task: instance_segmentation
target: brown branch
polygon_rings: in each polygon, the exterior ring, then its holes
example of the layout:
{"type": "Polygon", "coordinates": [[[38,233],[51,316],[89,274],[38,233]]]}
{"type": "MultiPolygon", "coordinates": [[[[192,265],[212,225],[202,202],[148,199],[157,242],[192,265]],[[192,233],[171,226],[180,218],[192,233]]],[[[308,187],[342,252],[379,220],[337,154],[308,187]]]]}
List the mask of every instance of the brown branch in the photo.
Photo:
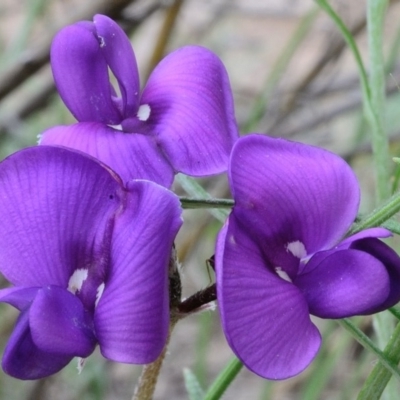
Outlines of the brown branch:
{"type": "Polygon", "coordinates": [[[181,313],[187,314],[199,309],[204,305],[216,300],[217,299],[216,284],[212,284],[212,285],[203,290],[198,292],[181,302],[178,307],[178,311],[181,313]]]}
{"type": "MultiPolygon", "coordinates": [[[[298,98],[312,83],[332,60],[338,59],[346,48],[346,43],[341,36],[329,44],[325,53],[317,61],[298,85],[294,88],[292,94],[282,107],[282,112],[279,116],[269,128],[269,132],[271,132],[279,126],[295,108],[298,98]]],[[[355,37],[363,31],[366,25],[366,18],[362,17],[350,30],[353,36],[355,37]]]]}
{"type": "Polygon", "coordinates": [[[94,4],[86,4],[73,13],[67,16],[62,26],[60,26],[53,32],[48,34],[46,38],[38,48],[25,51],[21,56],[0,75],[0,100],[6,96],[46,64],[48,63],[51,43],[52,39],[56,32],[62,28],[62,27],[80,20],[88,20],[92,18],[94,14],[99,13],[107,15],[114,18],[119,15],[124,8],[136,0],[99,0],[94,4]]]}
{"type": "MultiPolygon", "coordinates": [[[[325,124],[337,117],[346,113],[362,108],[362,98],[361,93],[357,93],[349,86],[350,91],[344,91],[342,100],[339,104],[335,103],[331,108],[319,112],[315,110],[309,118],[297,118],[299,121],[294,118],[288,124],[289,126],[281,128],[279,131],[279,136],[288,138],[296,135],[297,134],[306,132],[316,128],[321,124],[325,124]]],[[[388,85],[386,92],[387,96],[396,95],[399,91],[397,83],[388,85]]],[[[323,100],[319,97],[315,97],[315,101],[317,105],[323,100]]],[[[326,91],[325,95],[329,95],[331,93],[326,91]]],[[[309,103],[308,105],[308,110],[312,107],[309,103]]],[[[335,93],[335,89],[331,92],[335,93]]]]}
{"type": "Polygon", "coordinates": [[[174,0],[171,6],[165,10],[165,18],[156,42],[147,70],[146,75],[147,79],[151,72],[154,68],[164,56],[165,50],[174,28],[176,21],[184,0],[174,0]]]}

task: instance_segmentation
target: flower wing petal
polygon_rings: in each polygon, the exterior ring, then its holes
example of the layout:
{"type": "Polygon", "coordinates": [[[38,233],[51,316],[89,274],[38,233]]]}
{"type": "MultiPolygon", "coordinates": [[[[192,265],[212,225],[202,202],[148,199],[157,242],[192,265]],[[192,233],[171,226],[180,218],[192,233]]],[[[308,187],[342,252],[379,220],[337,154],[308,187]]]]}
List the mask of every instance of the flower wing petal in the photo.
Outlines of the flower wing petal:
{"type": "Polygon", "coordinates": [[[102,354],[113,361],[141,364],[152,362],[158,357],[164,347],[167,336],[169,323],[168,265],[174,238],[182,222],[180,217],[181,211],[178,198],[166,189],[151,182],[143,181],[131,181],[128,186],[128,195],[125,209],[115,221],[112,252],[112,268],[105,284],[104,291],[98,303],[95,314],[95,328],[102,354]]]}
{"type": "Polygon", "coordinates": [[[282,139],[271,138],[263,135],[250,135],[240,139],[234,147],[231,158],[230,169],[230,180],[235,202],[234,213],[254,238],[259,238],[260,247],[267,248],[267,256],[271,265],[284,267],[285,271],[293,277],[300,259],[317,251],[331,248],[338,242],[353,222],[357,212],[359,201],[359,187],[355,176],[350,167],[339,157],[323,149],[282,139]]]}
{"type": "Polygon", "coordinates": [[[77,23],[64,28],[54,37],[51,48],[51,65],[55,83],[61,97],[68,108],[78,121],[94,121],[109,124],[119,124],[121,120],[121,114],[112,98],[112,92],[108,74],[108,67],[99,43],[93,29],[88,29],[89,24],[81,24],[77,23]]]}
{"type": "Polygon", "coordinates": [[[32,302],[37,293],[40,288],[36,287],[10,287],[12,288],[0,289],[0,302],[4,302],[11,305],[21,311],[27,308],[32,302]]]}
{"type": "Polygon", "coordinates": [[[93,19],[100,42],[100,47],[107,63],[117,80],[121,91],[123,102],[123,116],[132,116],[138,107],[139,92],[140,88],[139,78],[136,60],[132,47],[128,38],[124,31],[113,20],[106,16],[102,15],[95,15],[93,19]]]}
{"type": "Polygon", "coordinates": [[[106,234],[112,227],[111,223],[120,201],[121,184],[111,175],[109,171],[93,159],[80,153],[64,148],[45,146],[37,146],[20,151],[0,162],[0,270],[9,281],[18,286],[43,286],[54,284],[66,288],[74,270],[103,263],[109,251],[109,243],[105,243],[106,234]]]}
{"type": "Polygon", "coordinates": [[[337,248],[343,249],[351,247],[352,243],[359,240],[366,238],[387,238],[392,236],[393,235],[390,231],[385,228],[377,227],[373,227],[375,228],[368,228],[348,237],[338,244],[337,248]]]}
{"type": "Polygon", "coordinates": [[[311,313],[322,318],[341,318],[368,313],[371,309],[384,303],[388,296],[390,285],[389,276],[384,265],[378,259],[363,251],[350,249],[346,250],[329,251],[318,253],[311,258],[303,272],[293,281],[302,291],[309,305],[311,313]]]}
{"type": "Polygon", "coordinates": [[[387,299],[382,303],[377,305],[369,310],[366,311],[365,314],[377,313],[395,305],[400,301],[400,259],[397,253],[387,245],[381,241],[375,238],[364,238],[364,239],[353,242],[351,246],[352,249],[363,251],[375,258],[383,264],[389,276],[390,282],[390,287],[387,299]]]}
{"type": "Polygon", "coordinates": [[[71,361],[73,357],[64,355],[52,354],[41,350],[33,343],[29,326],[29,308],[21,313],[17,321],[14,329],[10,337],[5,349],[2,361],[2,367],[7,374],[16,378],[24,380],[30,380],[43,378],[53,374],[59,371],[63,368],[71,361]]]}
{"type": "Polygon", "coordinates": [[[285,379],[300,373],[314,358],[319,348],[321,339],[318,330],[310,320],[307,304],[300,291],[292,284],[282,279],[268,268],[258,246],[240,229],[234,218],[230,218],[228,223],[218,236],[216,258],[217,288],[218,302],[224,331],[231,348],[247,367],[257,374],[268,379],[285,379]]]}
{"type": "Polygon", "coordinates": [[[84,309],[81,301],[76,296],[64,289],[54,286],[48,286],[39,290],[30,308],[29,315],[29,322],[32,340],[39,349],[46,352],[68,356],[88,357],[93,351],[96,344],[96,340],[93,331],[93,325],[84,309]]]}
{"type": "Polygon", "coordinates": [[[228,159],[232,146],[238,135],[238,129],[235,121],[232,94],[227,73],[222,63],[215,54],[204,48],[197,46],[187,46],[173,52],[161,61],[152,73],[142,95],[141,104],[150,106],[150,116],[147,122],[152,126],[163,149],[176,170],[188,174],[198,176],[219,173],[227,170],[228,159]]]}
{"type": "Polygon", "coordinates": [[[139,134],[126,134],[98,123],[79,123],[71,126],[59,126],[51,128],[43,133],[41,137],[40,144],[49,145],[61,145],[82,151],[98,159],[106,164],[116,172],[117,172],[124,182],[133,179],[144,179],[156,182],[166,187],[170,187],[173,181],[174,175],[174,171],[155,142],[154,138],[139,134]]]}

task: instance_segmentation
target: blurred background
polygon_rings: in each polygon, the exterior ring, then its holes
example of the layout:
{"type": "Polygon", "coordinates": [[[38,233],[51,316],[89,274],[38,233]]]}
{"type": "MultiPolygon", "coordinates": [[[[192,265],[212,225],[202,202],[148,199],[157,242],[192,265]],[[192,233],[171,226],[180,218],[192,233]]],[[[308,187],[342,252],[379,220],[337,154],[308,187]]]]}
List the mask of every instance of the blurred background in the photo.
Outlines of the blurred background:
{"type": "MultiPolygon", "coordinates": [[[[130,36],[139,66],[143,86],[155,63],[167,53],[186,44],[200,44],[213,50],[224,62],[230,78],[235,100],[236,114],[241,133],[258,132],[317,145],[339,153],[351,164],[360,180],[362,191],[361,212],[370,212],[374,206],[374,187],[368,127],[362,115],[361,92],[356,65],[353,58],[332,21],[310,0],[88,0],[0,0],[0,160],[20,148],[36,144],[38,135],[49,126],[74,123],[74,119],[60,99],[55,89],[49,65],[49,49],[53,35],[64,26],[79,20],[89,20],[97,13],[107,14],[116,20],[130,36]]],[[[317,358],[307,370],[297,377],[281,382],[268,382],[244,369],[225,395],[225,399],[288,399],[354,399],[376,360],[360,346],[336,322],[315,320],[324,335],[323,345],[317,358]]],[[[218,312],[208,312],[188,317],[180,322],[175,329],[156,391],[155,399],[187,399],[183,375],[185,367],[193,372],[205,389],[232,357],[220,327],[218,312]]],[[[140,366],[117,364],[104,360],[97,351],[88,360],[83,372],[78,376],[75,361],[58,374],[47,379],[31,382],[18,381],[0,372],[0,399],[111,399],[129,399],[141,370],[140,366]]],[[[184,213],[185,223],[176,243],[182,267],[183,296],[188,296],[213,282],[212,270],[207,268],[206,261],[214,252],[214,241],[221,224],[207,210],[189,210],[184,213]]],[[[387,76],[387,91],[386,120],[393,156],[400,155],[400,2],[391,0],[385,24],[384,50],[387,76]]],[[[332,0],[331,3],[353,33],[366,61],[367,51],[365,1],[352,2],[332,0]]],[[[0,347],[2,351],[12,329],[17,314],[10,306],[0,305],[0,347]]],[[[198,181],[215,197],[230,197],[225,174],[224,175],[198,181]]],[[[369,316],[355,320],[368,335],[373,335],[369,316]]],[[[397,190],[400,171],[393,162],[393,190],[397,190]]],[[[176,193],[184,194],[183,189],[176,183],[176,193]]]]}

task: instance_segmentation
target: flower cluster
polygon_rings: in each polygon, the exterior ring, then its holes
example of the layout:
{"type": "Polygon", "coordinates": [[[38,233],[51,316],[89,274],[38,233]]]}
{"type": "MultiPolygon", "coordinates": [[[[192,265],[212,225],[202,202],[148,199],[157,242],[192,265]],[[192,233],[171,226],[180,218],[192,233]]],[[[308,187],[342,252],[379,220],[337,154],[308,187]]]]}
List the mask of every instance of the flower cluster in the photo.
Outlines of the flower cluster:
{"type": "Polygon", "coordinates": [[[107,17],[97,14],[92,22],[79,22],[61,30],[52,43],[51,64],[56,84],[61,97],[78,122],[69,126],[55,126],[42,133],[39,146],[21,150],[0,163],[0,271],[13,286],[0,290],[0,300],[18,308],[20,314],[3,356],[3,370],[19,379],[38,379],[59,371],[75,357],[86,358],[98,347],[105,358],[120,362],[143,364],[156,360],[166,343],[170,318],[169,263],[176,235],[182,223],[180,199],[169,190],[177,171],[194,176],[204,176],[227,171],[235,204],[217,239],[215,257],[217,297],[224,332],[231,348],[247,367],[266,379],[284,379],[300,373],[314,358],[320,346],[321,335],[309,316],[336,318],[375,313],[391,307],[400,300],[400,257],[380,239],[392,235],[387,229],[376,227],[345,237],[357,214],[360,197],[358,183],[350,167],[338,156],[319,148],[253,133],[239,139],[231,91],[227,73],[221,61],[206,48],[187,46],[173,52],[159,63],[141,92],[135,57],[128,38],[119,26],[107,17]],[[110,70],[116,81],[116,87],[109,75],[110,70]]]}

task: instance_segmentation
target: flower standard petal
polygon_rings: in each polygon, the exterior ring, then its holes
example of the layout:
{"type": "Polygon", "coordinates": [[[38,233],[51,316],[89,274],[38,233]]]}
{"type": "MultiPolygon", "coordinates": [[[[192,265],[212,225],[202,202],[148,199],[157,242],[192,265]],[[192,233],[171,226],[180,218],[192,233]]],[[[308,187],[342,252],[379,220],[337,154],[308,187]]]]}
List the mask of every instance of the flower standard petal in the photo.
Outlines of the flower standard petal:
{"type": "Polygon", "coordinates": [[[103,15],[95,15],[93,19],[100,45],[101,50],[107,63],[117,80],[122,95],[123,103],[122,115],[126,116],[131,116],[137,111],[138,105],[140,86],[139,78],[135,56],[130,42],[124,31],[111,19],[103,15]]]}
{"type": "Polygon", "coordinates": [[[270,138],[262,135],[249,135],[236,142],[231,157],[230,178],[235,204],[234,213],[252,234],[254,238],[259,238],[268,249],[268,257],[271,264],[281,266],[293,277],[300,259],[317,251],[328,249],[338,242],[352,223],[356,215],[359,201],[359,190],[357,181],[351,169],[340,157],[322,149],[281,139],[270,138]]]}
{"type": "Polygon", "coordinates": [[[87,29],[87,24],[74,24],[64,28],[54,38],[51,48],[51,65],[56,85],[60,95],[68,108],[78,121],[94,121],[109,124],[119,124],[121,120],[121,114],[112,98],[112,92],[108,74],[108,68],[97,37],[91,29],[87,29]]]}
{"type": "Polygon", "coordinates": [[[196,176],[213,174],[225,171],[232,146],[238,136],[238,129],[235,121],[232,94],[227,73],[222,63],[213,53],[206,49],[198,46],[187,46],[175,51],[162,60],[152,73],[142,95],[141,104],[149,107],[146,121],[155,133],[160,144],[174,167],[177,171],[196,176]]]}
{"type": "Polygon", "coordinates": [[[58,126],[45,131],[41,136],[40,145],[60,145],[76,149],[84,152],[102,161],[119,174],[123,181],[126,182],[134,177],[137,179],[144,179],[156,182],[166,187],[170,187],[173,181],[174,175],[174,170],[163,154],[153,137],[147,136],[140,134],[126,134],[99,123],[91,123],[87,122],[68,126],[58,126]]]}
{"type": "Polygon", "coordinates": [[[0,165],[0,255],[0,270],[8,280],[15,285],[30,286],[45,286],[53,284],[66,288],[71,276],[76,269],[99,268],[106,260],[109,249],[109,233],[114,215],[120,204],[121,183],[111,175],[107,169],[90,157],[68,149],[48,146],[39,146],[22,150],[4,160],[0,165]]]}
{"type": "Polygon", "coordinates": [[[9,375],[19,379],[30,380],[43,378],[53,374],[59,371],[63,368],[71,361],[73,357],[68,355],[53,354],[41,350],[33,343],[29,326],[29,308],[20,314],[13,331],[9,339],[3,355],[2,366],[5,372],[9,375]]]}
{"type": "Polygon", "coordinates": [[[255,242],[245,234],[232,215],[228,223],[218,236],[216,256],[217,290],[218,302],[225,334],[230,345],[236,354],[249,369],[266,379],[285,379],[300,373],[310,363],[317,353],[321,340],[319,332],[310,320],[307,303],[299,290],[292,284],[284,280],[268,267],[262,253],[255,242]]]}
{"type": "Polygon", "coordinates": [[[383,263],[371,255],[362,251],[350,249],[346,250],[335,250],[319,253],[312,257],[303,271],[293,282],[304,294],[310,309],[310,313],[322,318],[342,318],[362,314],[375,307],[384,303],[388,296],[390,284],[389,275],[383,263]]]}
{"type": "Polygon", "coordinates": [[[115,361],[133,363],[148,363],[154,361],[163,349],[167,337],[169,321],[168,272],[168,265],[174,238],[182,223],[179,199],[166,189],[151,182],[143,181],[133,181],[128,184],[128,191],[124,211],[116,218],[112,246],[111,262],[112,268],[104,284],[104,291],[99,290],[99,299],[95,313],[95,329],[102,354],[107,358],[115,361]]]}
{"type": "Polygon", "coordinates": [[[54,286],[48,286],[38,291],[29,311],[29,324],[31,332],[31,336],[34,343],[39,349],[46,352],[68,356],[88,357],[93,351],[96,344],[91,318],[85,311],[82,303],[76,296],[64,289],[54,286]]]}

